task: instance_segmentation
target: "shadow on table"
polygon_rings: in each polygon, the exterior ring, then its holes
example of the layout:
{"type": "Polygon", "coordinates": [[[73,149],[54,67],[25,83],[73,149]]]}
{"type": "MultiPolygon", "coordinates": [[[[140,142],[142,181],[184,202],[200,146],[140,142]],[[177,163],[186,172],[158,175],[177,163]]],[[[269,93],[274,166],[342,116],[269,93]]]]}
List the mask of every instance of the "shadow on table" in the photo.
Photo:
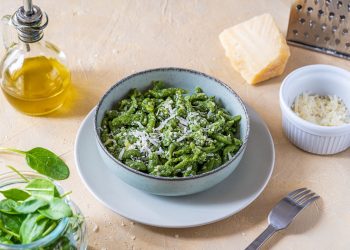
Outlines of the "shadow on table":
{"type": "MultiPolygon", "coordinates": [[[[258,199],[245,209],[237,214],[230,217],[224,220],[208,225],[193,228],[177,229],[172,229],[152,227],[153,226],[139,225],[142,227],[153,232],[171,237],[176,237],[177,234],[181,238],[201,239],[202,238],[214,238],[237,235],[241,237],[245,236],[245,232],[251,228],[256,226],[264,221],[266,226],[268,225],[267,218],[268,214],[275,204],[281,199],[281,195],[277,195],[268,199],[262,195],[258,199]]],[[[320,219],[322,208],[323,210],[323,203],[321,198],[317,202],[304,209],[296,219],[291,224],[288,228],[275,234],[275,236],[268,241],[265,249],[269,249],[284,237],[293,234],[302,234],[315,227],[320,219]]],[[[247,245],[257,237],[265,228],[261,228],[261,231],[257,230],[257,235],[253,236],[253,238],[250,233],[251,240],[246,237],[242,238],[247,242],[247,245]]]]}
{"type": "Polygon", "coordinates": [[[88,245],[87,250],[100,250],[100,248],[92,247],[93,246],[89,246],[88,245]]]}
{"type": "Polygon", "coordinates": [[[271,197],[268,199],[262,195],[250,205],[246,208],[240,212],[223,220],[207,225],[191,228],[172,229],[168,228],[161,228],[144,225],[139,225],[146,229],[157,233],[174,237],[174,235],[178,234],[180,238],[190,238],[194,239],[199,238],[213,238],[217,237],[237,234],[241,234],[257,224],[265,220],[267,221],[267,217],[269,210],[281,197],[271,197]]]}
{"type": "Polygon", "coordinates": [[[78,76],[83,74],[85,76],[84,79],[80,79],[74,80],[73,77],[72,85],[69,92],[66,100],[62,107],[56,111],[44,117],[49,118],[58,118],[79,117],[86,116],[91,109],[96,106],[101,96],[104,91],[100,86],[107,86],[105,83],[101,84],[103,80],[100,76],[106,75],[102,72],[90,72],[84,71],[83,73],[79,71],[72,71],[72,76],[78,76]]]}
{"type": "Polygon", "coordinates": [[[294,235],[303,234],[315,227],[322,215],[321,211],[323,210],[323,203],[322,199],[323,198],[319,199],[301,212],[289,226],[287,229],[277,232],[270,240],[266,242],[263,249],[270,249],[276,244],[283,238],[288,236],[289,235],[294,235]]]}
{"type": "Polygon", "coordinates": [[[350,148],[348,148],[348,149],[342,152],[337,154],[337,159],[340,160],[338,159],[348,160],[350,157],[350,148]]]}

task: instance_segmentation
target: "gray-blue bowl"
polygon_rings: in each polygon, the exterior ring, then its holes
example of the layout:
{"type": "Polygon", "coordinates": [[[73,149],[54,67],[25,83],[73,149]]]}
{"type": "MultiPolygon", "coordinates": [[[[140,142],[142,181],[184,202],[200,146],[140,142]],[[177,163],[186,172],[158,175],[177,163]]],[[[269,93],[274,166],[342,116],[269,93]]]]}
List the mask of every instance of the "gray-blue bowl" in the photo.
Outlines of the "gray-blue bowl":
{"type": "Polygon", "coordinates": [[[122,180],[128,184],[134,187],[156,195],[173,196],[187,195],[203,191],[214,186],[226,178],[235,170],[242,158],[245,151],[249,134],[249,119],[245,105],[237,94],[232,89],[222,82],[205,74],[191,70],[178,68],[158,68],[137,73],[129,76],[119,81],[106,92],[98,104],[95,115],[95,134],[99,152],[104,162],[110,169],[115,174],[122,180]],[[159,177],[140,172],[129,167],[113,157],[104,146],[99,135],[100,131],[99,127],[106,111],[112,109],[117,102],[126,97],[129,92],[132,88],[137,88],[142,91],[150,88],[150,82],[156,80],[164,81],[168,87],[177,87],[185,89],[193,93],[196,86],[200,87],[208,96],[215,96],[217,101],[221,102],[224,107],[233,115],[241,115],[242,117],[240,124],[240,135],[243,143],[240,149],[230,160],[219,167],[209,172],[194,176],[186,177],[159,177]]]}

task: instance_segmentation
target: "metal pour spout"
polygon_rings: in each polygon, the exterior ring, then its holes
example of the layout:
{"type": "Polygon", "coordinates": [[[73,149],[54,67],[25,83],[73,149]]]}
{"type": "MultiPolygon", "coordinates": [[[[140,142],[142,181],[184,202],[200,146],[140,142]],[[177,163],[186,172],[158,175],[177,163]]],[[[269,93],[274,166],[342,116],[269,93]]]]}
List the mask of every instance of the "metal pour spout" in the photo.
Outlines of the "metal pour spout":
{"type": "Polygon", "coordinates": [[[24,0],[23,3],[24,10],[26,14],[27,15],[31,15],[33,12],[33,7],[32,0],[24,0]]]}
{"type": "Polygon", "coordinates": [[[26,43],[33,43],[38,41],[42,39],[43,35],[43,29],[47,26],[48,22],[48,17],[46,13],[41,11],[40,7],[33,5],[32,0],[24,0],[23,5],[16,11],[12,17],[12,23],[16,28],[18,32],[18,36],[20,40],[26,43]]]}

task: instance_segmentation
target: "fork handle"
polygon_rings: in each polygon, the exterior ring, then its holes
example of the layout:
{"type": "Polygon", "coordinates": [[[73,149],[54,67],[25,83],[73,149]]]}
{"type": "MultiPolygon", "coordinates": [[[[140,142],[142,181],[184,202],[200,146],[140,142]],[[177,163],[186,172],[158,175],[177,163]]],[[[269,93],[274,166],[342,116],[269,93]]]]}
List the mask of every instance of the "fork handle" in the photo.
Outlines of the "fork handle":
{"type": "Polygon", "coordinates": [[[244,250],[255,250],[260,249],[261,246],[277,231],[272,225],[269,225],[252,243],[244,250]]]}

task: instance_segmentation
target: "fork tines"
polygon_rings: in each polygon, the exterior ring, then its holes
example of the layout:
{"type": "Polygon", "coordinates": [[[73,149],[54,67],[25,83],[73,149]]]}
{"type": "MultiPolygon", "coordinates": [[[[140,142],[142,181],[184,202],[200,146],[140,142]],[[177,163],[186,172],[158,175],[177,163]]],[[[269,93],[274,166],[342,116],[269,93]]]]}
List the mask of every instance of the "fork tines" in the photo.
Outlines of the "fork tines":
{"type": "Polygon", "coordinates": [[[319,198],[320,196],[310,190],[306,188],[300,188],[288,194],[287,197],[288,198],[294,203],[302,207],[305,207],[311,203],[319,198]]]}

